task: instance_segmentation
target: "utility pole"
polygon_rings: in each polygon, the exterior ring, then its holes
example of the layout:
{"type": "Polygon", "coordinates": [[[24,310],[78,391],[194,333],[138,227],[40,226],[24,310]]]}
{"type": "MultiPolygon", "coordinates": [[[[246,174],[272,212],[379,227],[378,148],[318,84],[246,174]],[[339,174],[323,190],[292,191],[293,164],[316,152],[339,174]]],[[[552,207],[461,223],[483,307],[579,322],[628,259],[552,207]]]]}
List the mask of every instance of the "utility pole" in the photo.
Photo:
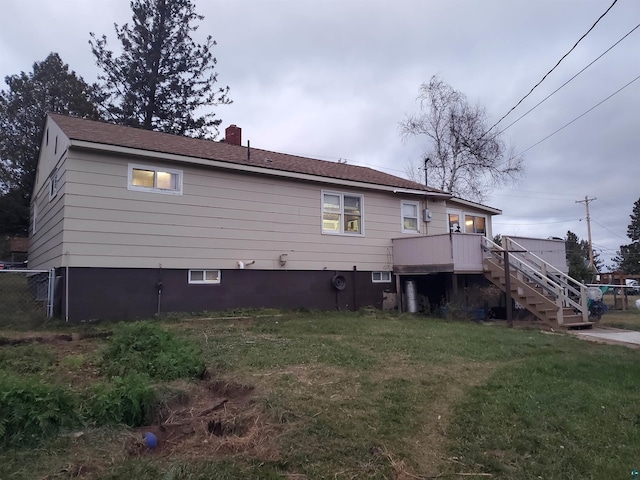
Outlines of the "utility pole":
{"type": "Polygon", "coordinates": [[[584,203],[586,208],[586,216],[588,236],[589,254],[589,269],[593,272],[595,272],[594,257],[593,252],[591,232],[590,222],[589,203],[597,199],[596,197],[592,198],[588,198],[586,195],[584,200],[576,201],[574,203],[584,203]]]}
{"type": "Polygon", "coordinates": [[[425,187],[428,187],[428,173],[427,169],[428,167],[428,163],[430,160],[429,156],[424,159],[424,169],[425,183],[425,187]]]}

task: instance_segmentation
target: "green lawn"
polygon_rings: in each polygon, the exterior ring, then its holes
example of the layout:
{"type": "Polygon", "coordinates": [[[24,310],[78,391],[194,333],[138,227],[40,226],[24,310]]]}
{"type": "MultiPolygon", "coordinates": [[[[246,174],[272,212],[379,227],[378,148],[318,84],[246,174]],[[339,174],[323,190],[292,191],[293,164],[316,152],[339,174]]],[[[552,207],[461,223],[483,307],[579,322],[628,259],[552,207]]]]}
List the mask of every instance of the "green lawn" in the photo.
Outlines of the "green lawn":
{"type": "MultiPolygon", "coordinates": [[[[636,306],[635,302],[640,298],[640,296],[627,296],[628,310],[614,309],[613,295],[606,295],[603,300],[609,307],[609,311],[604,315],[599,323],[601,326],[608,327],[635,330],[640,331],[640,311],[636,306]]],[[[621,295],[616,297],[621,300],[621,295]]]]}
{"type": "MultiPolygon", "coordinates": [[[[132,447],[142,431],[123,427],[80,426],[34,447],[4,449],[0,454],[0,478],[18,479],[210,479],[419,479],[444,478],[545,479],[627,479],[634,468],[640,467],[640,350],[585,342],[568,335],[389,314],[377,313],[285,313],[277,316],[199,320],[191,318],[164,323],[165,328],[199,345],[210,375],[200,382],[159,382],[156,387],[183,392],[196,403],[176,408],[164,420],[183,429],[179,435],[169,435],[156,452],[132,447]],[[210,436],[181,427],[216,407],[220,424],[209,426],[210,436]]],[[[64,344],[42,344],[34,348],[4,346],[4,369],[19,368],[50,383],[81,386],[98,378],[92,357],[104,340],[88,339],[64,344]]]]}

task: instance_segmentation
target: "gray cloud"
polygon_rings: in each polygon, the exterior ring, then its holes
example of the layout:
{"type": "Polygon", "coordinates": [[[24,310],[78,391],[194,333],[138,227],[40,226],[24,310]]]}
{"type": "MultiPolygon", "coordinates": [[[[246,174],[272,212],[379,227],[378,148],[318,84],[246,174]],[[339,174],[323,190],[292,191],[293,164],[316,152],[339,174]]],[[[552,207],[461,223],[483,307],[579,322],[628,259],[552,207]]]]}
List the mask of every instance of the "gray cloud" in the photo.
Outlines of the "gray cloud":
{"type": "MultiPolygon", "coordinates": [[[[219,42],[216,48],[220,84],[229,85],[234,103],[216,110],[224,125],[235,122],[256,147],[334,160],[344,158],[401,176],[406,162],[419,158],[426,145],[418,138],[402,143],[397,123],[414,108],[419,85],[436,73],[475,102],[485,105],[492,121],[496,121],[540,79],[610,5],[611,1],[540,0],[532,3],[506,0],[389,1],[375,0],[241,0],[217,2],[198,0],[198,11],[206,17],[197,33],[202,39],[209,34],[219,42]]],[[[640,196],[640,98],[640,80],[559,133],[526,152],[526,176],[518,186],[496,190],[487,203],[503,210],[504,215],[495,219],[496,233],[563,237],[569,229],[586,239],[584,206],[573,203],[586,195],[599,197],[592,205],[593,240],[607,258],[624,242],[632,205],[640,196]]],[[[3,0],[0,22],[0,76],[31,70],[31,65],[54,50],[87,81],[95,81],[97,73],[88,45],[89,31],[107,35],[115,48],[113,25],[130,21],[129,0],[3,0]]],[[[639,29],[570,84],[505,132],[505,139],[522,152],[639,75],[637,64],[640,54],[639,29]]],[[[515,112],[499,125],[504,127],[545,97],[635,26],[640,18],[640,2],[619,2],[584,41],[515,112]]]]}

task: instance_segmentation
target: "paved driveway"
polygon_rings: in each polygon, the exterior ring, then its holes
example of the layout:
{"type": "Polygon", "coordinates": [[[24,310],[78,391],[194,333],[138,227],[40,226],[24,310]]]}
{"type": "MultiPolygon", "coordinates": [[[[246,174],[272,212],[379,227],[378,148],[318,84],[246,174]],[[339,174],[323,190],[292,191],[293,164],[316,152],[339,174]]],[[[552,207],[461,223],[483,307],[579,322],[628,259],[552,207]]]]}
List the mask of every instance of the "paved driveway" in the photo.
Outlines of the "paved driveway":
{"type": "Polygon", "coordinates": [[[605,343],[623,344],[637,348],[640,347],[640,331],[633,331],[609,328],[594,328],[590,330],[576,330],[569,332],[581,338],[587,340],[605,343]]]}

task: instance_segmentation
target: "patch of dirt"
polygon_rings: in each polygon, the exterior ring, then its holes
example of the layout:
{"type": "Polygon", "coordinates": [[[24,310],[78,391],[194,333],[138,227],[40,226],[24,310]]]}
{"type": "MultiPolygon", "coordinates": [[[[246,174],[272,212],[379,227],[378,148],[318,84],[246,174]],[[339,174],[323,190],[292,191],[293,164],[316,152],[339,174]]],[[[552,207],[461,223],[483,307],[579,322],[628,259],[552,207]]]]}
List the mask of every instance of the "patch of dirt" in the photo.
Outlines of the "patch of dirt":
{"type": "Polygon", "coordinates": [[[262,408],[252,401],[255,387],[230,381],[215,380],[201,382],[177,405],[170,405],[153,425],[136,429],[128,440],[127,449],[130,456],[157,456],[164,457],[176,455],[188,458],[219,456],[240,453],[266,461],[277,460],[280,456],[276,439],[282,431],[283,426],[270,423],[262,408]],[[157,446],[150,448],[145,441],[146,433],[152,433],[157,440],[157,446]]]}
{"type": "Polygon", "coordinates": [[[8,336],[0,336],[0,346],[9,346],[31,344],[37,343],[42,344],[56,344],[69,342],[88,339],[95,339],[106,338],[112,335],[112,332],[63,333],[43,332],[37,336],[32,333],[19,333],[8,336]]]}
{"type": "Polygon", "coordinates": [[[0,346],[13,346],[40,343],[69,342],[73,340],[73,336],[70,334],[50,334],[48,335],[39,335],[37,336],[29,335],[10,337],[0,337],[0,346]]]}

